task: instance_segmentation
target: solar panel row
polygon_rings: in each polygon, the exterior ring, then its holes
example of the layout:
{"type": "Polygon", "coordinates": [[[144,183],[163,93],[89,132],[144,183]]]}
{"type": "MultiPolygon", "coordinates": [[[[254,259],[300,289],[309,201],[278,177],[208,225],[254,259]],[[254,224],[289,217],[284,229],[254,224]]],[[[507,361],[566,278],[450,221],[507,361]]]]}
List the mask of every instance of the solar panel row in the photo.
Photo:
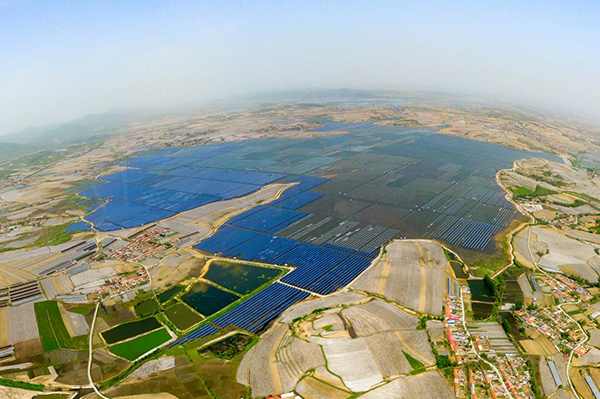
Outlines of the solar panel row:
{"type": "Polygon", "coordinates": [[[214,320],[214,324],[223,328],[232,325],[251,332],[255,332],[275,318],[283,311],[295,303],[309,296],[307,292],[276,282],[241,304],[214,320]]]}

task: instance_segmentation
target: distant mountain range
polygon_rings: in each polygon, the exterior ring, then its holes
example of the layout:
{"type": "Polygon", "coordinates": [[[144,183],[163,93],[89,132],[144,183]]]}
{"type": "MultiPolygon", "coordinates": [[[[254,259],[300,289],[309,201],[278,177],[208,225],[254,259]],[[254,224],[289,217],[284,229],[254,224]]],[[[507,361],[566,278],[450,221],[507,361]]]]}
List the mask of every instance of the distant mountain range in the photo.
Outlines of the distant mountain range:
{"type": "Polygon", "coordinates": [[[73,144],[81,143],[102,136],[108,136],[118,133],[120,129],[134,122],[142,122],[165,114],[164,112],[151,108],[123,108],[110,110],[99,114],[93,114],[62,124],[52,124],[44,126],[27,128],[18,132],[0,136],[0,162],[12,160],[21,156],[43,150],[53,150],[73,144]]]}
{"type": "Polygon", "coordinates": [[[18,132],[0,136],[0,146],[5,147],[7,143],[27,145],[35,144],[39,145],[48,144],[54,144],[59,145],[84,141],[93,136],[102,136],[115,134],[122,128],[131,123],[144,121],[161,115],[162,113],[152,108],[124,108],[111,110],[98,114],[90,114],[81,118],[62,124],[52,124],[40,127],[33,127],[22,130],[18,132]]]}

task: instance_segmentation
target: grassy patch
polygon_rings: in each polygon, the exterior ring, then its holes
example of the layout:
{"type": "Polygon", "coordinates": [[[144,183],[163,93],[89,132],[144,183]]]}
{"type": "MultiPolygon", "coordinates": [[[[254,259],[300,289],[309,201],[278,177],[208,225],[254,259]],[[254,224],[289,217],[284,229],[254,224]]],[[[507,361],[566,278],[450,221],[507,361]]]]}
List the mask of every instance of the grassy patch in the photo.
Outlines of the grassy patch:
{"type": "Polygon", "coordinates": [[[425,367],[423,363],[422,363],[418,360],[414,358],[410,355],[407,352],[403,351],[404,354],[409,363],[413,369],[413,370],[417,370],[422,369],[425,367]]]}
{"type": "Polygon", "coordinates": [[[180,331],[184,331],[196,324],[200,322],[202,318],[183,304],[178,303],[165,310],[165,314],[169,321],[180,331]]]}
{"type": "Polygon", "coordinates": [[[65,325],[56,301],[36,302],[34,306],[42,346],[45,352],[61,348],[66,349],[85,350],[88,345],[88,335],[83,335],[75,337],[71,337],[65,325]]]}
{"type": "Polygon", "coordinates": [[[109,351],[116,355],[132,361],[167,341],[172,338],[165,328],[161,329],[123,343],[117,344],[109,347],[109,351]]]}
{"type": "Polygon", "coordinates": [[[102,332],[101,335],[108,344],[111,344],[128,339],[147,332],[157,329],[162,326],[153,316],[148,318],[122,324],[121,324],[109,330],[102,332]]]}
{"type": "Polygon", "coordinates": [[[73,233],[64,231],[71,223],[66,224],[46,227],[42,232],[41,236],[32,244],[29,246],[34,247],[50,245],[58,245],[69,241],[72,239],[73,233]]]}
{"type": "Polygon", "coordinates": [[[535,193],[533,191],[525,187],[520,187],[516,188],[511,188],[511,190],[513,193],[515,197],[520,197],[531,196],[535,193]]]}
{"type": "Polygon", "coordinates": [[[43,391],[44,389],[44,385],[28,383],[26,382],[15,381],[8,379],[0,378],[0,385],[4,386],[9,387],[24,389],[34,391],[43,391]]]}

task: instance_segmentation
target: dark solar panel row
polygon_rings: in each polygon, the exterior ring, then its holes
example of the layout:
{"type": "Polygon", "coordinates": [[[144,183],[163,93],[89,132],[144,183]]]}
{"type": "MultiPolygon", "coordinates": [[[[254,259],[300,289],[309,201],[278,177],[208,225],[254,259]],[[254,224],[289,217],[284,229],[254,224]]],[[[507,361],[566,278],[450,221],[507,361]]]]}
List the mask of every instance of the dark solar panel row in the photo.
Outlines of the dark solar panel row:
{"type": "Polygon", "coordinates": [[[369,267],[371,263],[371,259],[357,256],[351,256],[331,269],[320,278],[309,285],[307,289],[321,294],[326,295],[336,291],[346,286],[351,282],[369,267]]]}
{"type": "Polygon", "coordinates": [[[288,195],[284,195],[279,199],[270,203],[269,205],[277,207],[295,210],[300,208],[324,196],[324,194],[310,191],[299,191],[292,189],[288,189],[283,193],[288,195]]]}
{"type": "Polygon", "coordinates": [[[274,233],[284,228],[303,217],[307,216],[307,213],[286,209],[260,205],[256,207],[254,211],[247,214],[241,214],[244,216],[228,222],[229,224],[261,232],[270,233],[274,233]]]}
{"type": "Polygon", "coordinates": [[[169,348],[175,347],[174,346],[183,344],[186,342],[192,341],[199,338],[203,338],[210,335],[215,334],[219,330],[211,325],[207,324],[200,327],[189,334],[185,336],[170,344],[169,348]]]}
{"type": "Polygon", "coordinates": [[[274,263],[276,259],[285,254],[300,244],[299,242],[266,234],[260,234],[243,243],[224,252],[223,252],[222,256],[231,256],[250,261],[260,261],[274,263]]]}
{"type": "Polygon", "coordinates": [[[308,297],[309,293],[297,289],[280,283],[276,282],[254,296],[214,320],[214,324],[223,328],[232,325],[250,332],[255,332],[279,315],[283,311],[295,303],[308,297]]]}
{"type": "Polygon", "coordinates": [[[258,233],[247,230],[225,225],[223,226],[211,236],[203,240],[198,244],[193,247],[209,253],[214,254],[223,253],[257,236],[258,233]]]}

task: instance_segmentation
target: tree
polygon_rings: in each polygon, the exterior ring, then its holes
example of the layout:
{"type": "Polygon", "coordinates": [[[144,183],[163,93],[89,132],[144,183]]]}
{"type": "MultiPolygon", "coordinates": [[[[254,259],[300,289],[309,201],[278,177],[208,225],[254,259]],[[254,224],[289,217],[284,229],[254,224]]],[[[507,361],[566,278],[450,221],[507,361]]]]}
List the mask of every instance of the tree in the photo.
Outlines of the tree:
{"type": "Polygon", "coordinates": [[[511,334],[512,330],[512,327],[509,322],[508,319],[504,318],[502,321],[502,326],[505,331],[507,334],[511,334]]]}

